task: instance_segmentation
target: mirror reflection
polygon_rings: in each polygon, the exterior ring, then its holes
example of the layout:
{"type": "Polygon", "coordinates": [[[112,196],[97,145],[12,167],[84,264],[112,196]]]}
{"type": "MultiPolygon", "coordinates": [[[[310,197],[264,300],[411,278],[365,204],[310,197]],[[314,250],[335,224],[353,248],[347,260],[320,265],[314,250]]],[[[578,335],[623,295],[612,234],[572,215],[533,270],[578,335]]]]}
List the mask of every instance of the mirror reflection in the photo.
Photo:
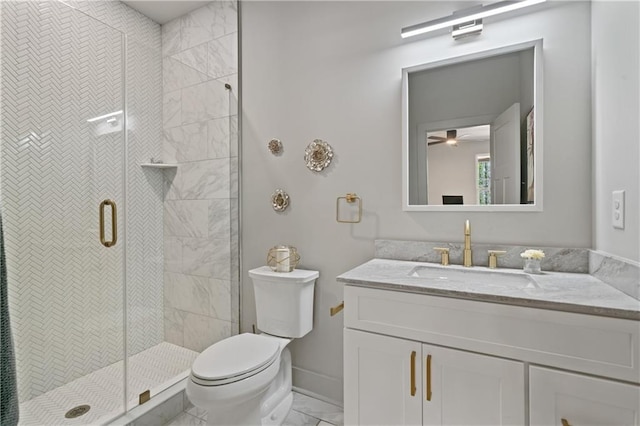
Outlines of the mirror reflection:
{"type": "Polygon", "coordinates": [[[507,205],[535,203],[534,102],[534,46],[521,50],[408,72],[408,184],[409,205],[507,205]]]}

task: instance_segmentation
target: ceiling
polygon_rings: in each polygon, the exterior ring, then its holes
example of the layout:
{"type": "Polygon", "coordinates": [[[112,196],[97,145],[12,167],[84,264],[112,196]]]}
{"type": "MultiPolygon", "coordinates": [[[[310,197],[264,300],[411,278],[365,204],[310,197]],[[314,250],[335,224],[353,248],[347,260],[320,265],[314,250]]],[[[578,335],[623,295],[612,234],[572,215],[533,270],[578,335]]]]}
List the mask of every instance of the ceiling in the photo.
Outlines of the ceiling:
{"type": "Polygon", "coordinates": [[[175,0],[120,0],[125,4],[143,14],[159,24],[163,24],[171,20],[186,14],[210,2],[211,1],[175,0]]]}

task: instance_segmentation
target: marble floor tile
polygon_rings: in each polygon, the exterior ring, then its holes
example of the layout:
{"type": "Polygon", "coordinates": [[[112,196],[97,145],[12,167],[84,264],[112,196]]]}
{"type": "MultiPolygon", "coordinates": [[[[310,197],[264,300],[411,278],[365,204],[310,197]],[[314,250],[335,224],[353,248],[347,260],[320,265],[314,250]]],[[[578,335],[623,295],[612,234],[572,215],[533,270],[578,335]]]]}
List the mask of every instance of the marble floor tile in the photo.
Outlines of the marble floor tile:
{"type": "Polygon", "coordinates": [[[344,424],[344,417],[343,410],[341,407],[301,394],[294,391],[293,410],[309,415],[334,425],[340,426],[344,424]]]}
{"type": "Polygon", "coordinates": [[[194,406],[193,406],[185,411],[193,416],[206,420],[207,416],[207,411],[201,408],[194,406]]]}
{"type": "MultiPolygon", "coordinates": [[[[342,408],[319,400],[311,397],[294,392],[294,400],[292,409],[284,421],[283,426],[342,426],[344,423],[343,412],[342,408]]],[[[191,406],[182,414],[187,414],[206,423],[207,414],[206,411],[193,406],[191,406]]],[[[186,423],[194,420],[187,417],[176,418],[165,426],[188,425],[199,424],[201,423],[186,423]],[[175,423],[179,420],[181,423],[175,423]]],[[[186,400],[185,407],[190,405],[186,400]]]]}
{"type": "Polygon", "coordinates": [[[192,415],[187,412],[183,412],[167,424],[167,426],[206,426],[206,420],[192,415]]]}
{"type": "MultiPolygon", "coordinates": [[[[197,407],[193,407],[169,423],[165,426],[194,425],[206,424],[207,415],[206,411],[197,408],[197,407]],[[203,423],[187,423],[194,420],[182,415],[188,415],[193,418],[196,418],[203,423]]],[[[303,413],[298,412],[292,409],[283,422],[283,426],[315,426],[319,424],[321,420],[303,413]]]]}
{"type": "Polygon", "coordinates": [[[293,410],[291,410],[288,415],[283,422],[283,426],[316,426],[321,421],[316,418],[300,412],[293,410]]]}

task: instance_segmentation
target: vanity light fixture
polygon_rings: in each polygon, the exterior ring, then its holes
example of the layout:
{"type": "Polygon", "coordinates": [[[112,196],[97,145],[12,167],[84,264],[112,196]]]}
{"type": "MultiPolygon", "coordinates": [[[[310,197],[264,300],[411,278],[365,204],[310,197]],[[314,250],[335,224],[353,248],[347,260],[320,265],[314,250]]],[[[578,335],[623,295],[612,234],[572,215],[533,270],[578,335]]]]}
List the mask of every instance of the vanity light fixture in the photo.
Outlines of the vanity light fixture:
{"type": "MultiPolygon", "coordinates": [[[[547,1],[545,0],[518,0],[514,1],[509,0],[505,1],[501,1],[478,7],[471,8],[467,11],[463,11],[444,17],[403,28],[400,35],[405,38],[414,36],[434,31],[452,26],[457,26],[488,17],[520,9],[547,1]]],[[[468,30],[472,33],[479,30],[477,28],[474,30],[468,30]]]]}
{"type": "Polygon", "coordinates": [[[453,26],[451,34],[455,40],[466,37],[480,34],[483,29],[482,19],[477,19],[472,21],[465,23],[453,26]]]}

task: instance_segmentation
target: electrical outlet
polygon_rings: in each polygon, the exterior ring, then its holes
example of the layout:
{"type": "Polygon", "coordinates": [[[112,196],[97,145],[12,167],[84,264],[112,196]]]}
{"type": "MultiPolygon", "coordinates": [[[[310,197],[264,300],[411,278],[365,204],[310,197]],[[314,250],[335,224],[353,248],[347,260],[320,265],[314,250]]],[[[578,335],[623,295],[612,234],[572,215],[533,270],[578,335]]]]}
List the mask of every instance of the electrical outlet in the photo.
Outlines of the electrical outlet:
{"type": "Polygon", "coordinates": [[[613,191],[612,196],[613,203],[612,208],[612,223],[614,228],[620,229],[624,229],[625,198],[624,196],[625,192],[624,190],[619,190],[617,191],[613,191]]]}

